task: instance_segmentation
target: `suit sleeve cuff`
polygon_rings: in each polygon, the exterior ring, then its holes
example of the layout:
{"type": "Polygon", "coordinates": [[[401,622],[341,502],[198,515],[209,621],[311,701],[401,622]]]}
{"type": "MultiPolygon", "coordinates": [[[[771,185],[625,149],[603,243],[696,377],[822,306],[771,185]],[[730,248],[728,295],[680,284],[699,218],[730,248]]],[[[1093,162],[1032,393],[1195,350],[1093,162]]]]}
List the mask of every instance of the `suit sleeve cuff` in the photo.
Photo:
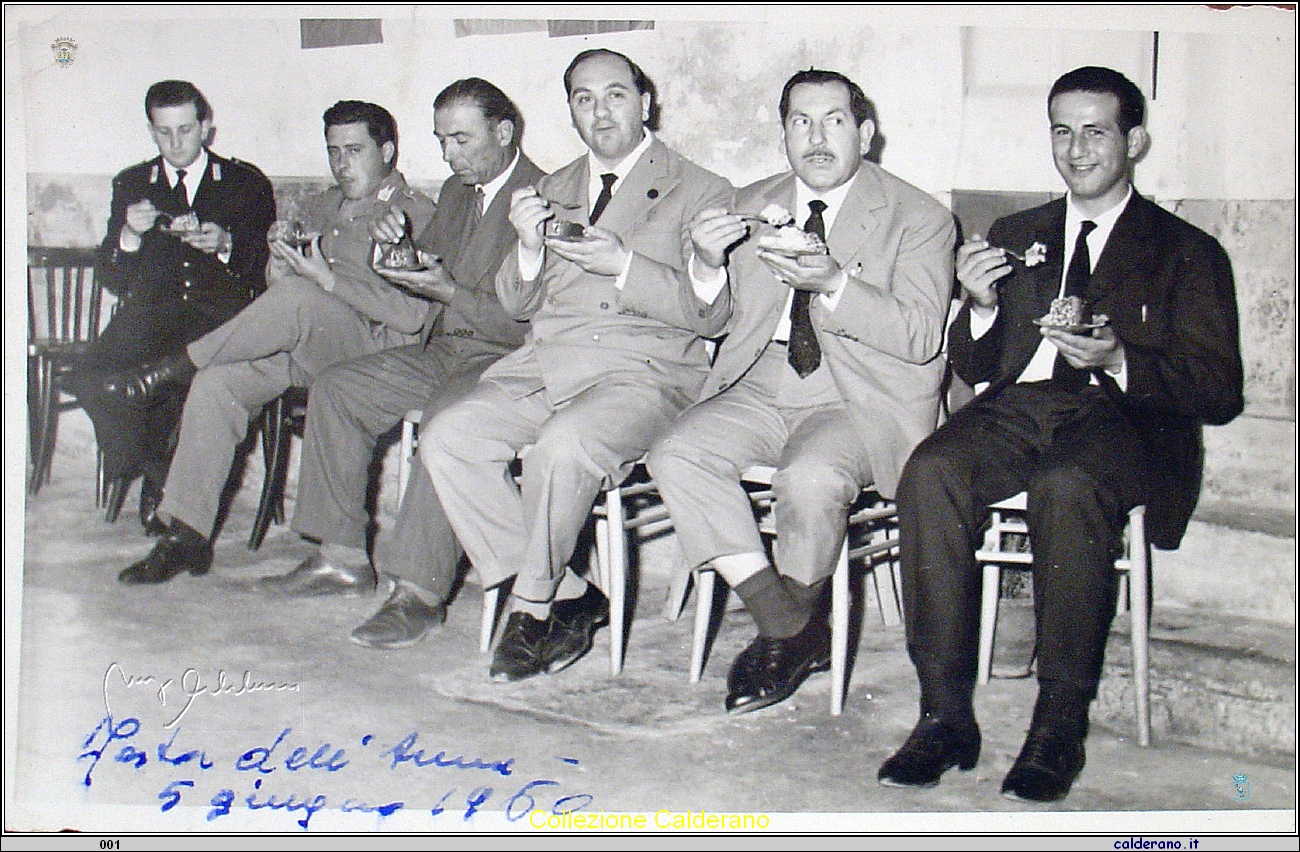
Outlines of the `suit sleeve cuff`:
{"type": "Polygon", "coordinates": [[[833,312],[836,308],[842,298],[844,292],[847,287],[848,277],[847,273],[841,270],[834,292],[829,294],[824,293],[818,294],[824,308],[829,312],[833,312]]]}
{"type": "Polygon", "coordinates": [[[534,281],[540,275],[544,260],[544,252],[540,251],[535,253],[526,251],[521,242],[518,247],[517,253],[518,263],[521,279],[525,281],[534,281]]]}
{"type": "Polygon", "coordinates": [[[614,282],[614,287],[621,292],[624,288],[632,262],[634,253],[629,250],[627,256],[623,269],[616,278],[614,282]]]}
{"type": "Polygon", "coordinates": [[[978,340],[984,336],[993,326],[998,316],[999,308],[995,307],[993,311],[988,317],[984,317],[976,313],[972,308],[969,319],[971,338],[973,340],[978,340]]]}
{"type": "Polygon", "coordinates": [[[713,304],[725,286],[728,280],[726,268],[718,268],[703,276],[699,274],[695,256],[693,253],[687,265],[694,294],[705,304],[713,304]]]}

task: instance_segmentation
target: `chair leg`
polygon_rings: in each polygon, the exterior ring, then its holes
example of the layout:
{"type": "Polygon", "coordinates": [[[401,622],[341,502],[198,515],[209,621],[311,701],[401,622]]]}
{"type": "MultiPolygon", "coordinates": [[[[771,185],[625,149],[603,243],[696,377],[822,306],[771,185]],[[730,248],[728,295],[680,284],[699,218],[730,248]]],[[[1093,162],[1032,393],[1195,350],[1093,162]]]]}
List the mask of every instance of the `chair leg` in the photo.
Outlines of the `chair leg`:
{"type": "Polygon", "coordinates": [[[130,487],[130,481],[123,477],[116,477],[108,483],[104,500],[105,506],[105,521],[111,524],[115,523],[123,506],[130,487]]]}
{"type": "Polygon", "coordinates": [[[479,654],[486,654],[490,650],[498,614],[500,584],[484,590],[483,607],[481,617],[479,637],[479,654]]]}
{"type": "Polygon", "coordinates": [[[39,428],[39,445],[36,452],[31,491],[34,496],[50,479],[57,424],[57,410],[53,400],[56,393],[50,365],[43,361],[40,367],[41,376],[38,408],[39,428]]]}
{"type": "Polygon", "coordinates": [[[842,712],[846,687],[850,611],[848,541],[847,534],[832,579],[831,670],[833,679],[832,684],[831,714],[838,717],[842,712]]]}
{"type": "Polygon", "coordinates": [[[1138,730],[1138,742],[1141,747],[1149,747],[1151,732],[1149,678],[1149,556],[1145,537],[1143,512],[1140,507],[1130,515],[1130,533],[1131,565],[1129,576],[1132,665],[1138,730]]]}
{"type": "MultiPolygon", "coordinates": [[[[616,487],[605,493],[606,510],[604,543],[609,557],[602,561],[610,612],[610,675],[620,675],[623,665],[626,636],[626,608],[627,564],[625,515],[621,488],[616,487]]],[[[598,546],[602,542],[598,534],[598,546]]]]}
{"type": "Polygon", "coordinates": [[[662,614],[665,621],[676,621],[680,616],[685,606],[691,587],[692,571],[683,569],[676,572],[673,577],[666,597],[662,614]]]}
{"type": "Polygon", "coordinates": [[[709,629],[712,618],[716,572],[709,568],[701,568],[695,572],[696,608],[694,620],[690,672],[690,683],[696,683],[700,681],[705,664],[709,629]]]}
{"type": "Polygon", "coordinates": [[[985,563],[983,567],[977,680],[978,684],[987,684],[990,679],[995,630],[1000,592],[1001,566],[995,563],[985,563]]]}
{"type": "Polygon", "coordinates": [[[278,397],[266,405],[263,412],[262,439],[264,463],[264,479],[258,506],[247,547],[251,550],[259,550],[276,512],[277,475],[281,467],[280,458],[287,442],[283,397],[278,397]]]}

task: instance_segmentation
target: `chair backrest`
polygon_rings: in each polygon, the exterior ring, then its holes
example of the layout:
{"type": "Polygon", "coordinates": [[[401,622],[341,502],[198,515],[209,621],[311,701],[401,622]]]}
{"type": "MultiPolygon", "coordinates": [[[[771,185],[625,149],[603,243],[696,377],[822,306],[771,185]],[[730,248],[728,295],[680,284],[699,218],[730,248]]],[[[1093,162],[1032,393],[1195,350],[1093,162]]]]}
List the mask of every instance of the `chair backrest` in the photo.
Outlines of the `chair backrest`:
{"type": "Polygon", "coordinates": [[[104,295],[95,275],[96,249],[90,248],[31,246],[28,251],[28,343],[90,342],[97,338],[104,320],[104,295]]]}

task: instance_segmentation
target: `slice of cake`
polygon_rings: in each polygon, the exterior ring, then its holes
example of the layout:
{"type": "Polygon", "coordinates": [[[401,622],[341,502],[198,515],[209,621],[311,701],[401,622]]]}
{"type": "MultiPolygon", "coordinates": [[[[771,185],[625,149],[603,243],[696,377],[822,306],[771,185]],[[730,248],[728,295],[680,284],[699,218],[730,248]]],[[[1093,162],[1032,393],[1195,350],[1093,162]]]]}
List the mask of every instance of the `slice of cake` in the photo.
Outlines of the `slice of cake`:
{"type": "Polygon", "coordinates": [[[760,236],[757,244],[759,248],[790,256],[821,255],[829,253],[826,244],[814,234],[792,226],[779,227],[772,233],[760,236]]]}
{"type": "Polygon", "coordinates": [[[1061,327],[1073,327],[1087,324],[1089,319],[1085,311],[1085,302],[1080,296],[1066,296],[1052,301],[1048,315],[1042,321],[1045,325],[1061,327]]]}

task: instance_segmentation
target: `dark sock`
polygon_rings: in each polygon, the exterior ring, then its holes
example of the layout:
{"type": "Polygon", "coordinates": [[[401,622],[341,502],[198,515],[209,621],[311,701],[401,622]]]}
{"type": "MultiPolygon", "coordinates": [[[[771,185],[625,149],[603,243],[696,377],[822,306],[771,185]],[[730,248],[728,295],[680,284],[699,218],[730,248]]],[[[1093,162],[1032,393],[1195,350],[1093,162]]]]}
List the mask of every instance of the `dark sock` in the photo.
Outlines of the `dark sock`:
{"type": "Polygon", "coordinates": [[[744,602],[755,622],[760,635],[778,639],[791,637],[799,633],[808,622],[808,612],[789,590],[783,578],[770,564],[743,581],[733,588],[744,602]]]}

